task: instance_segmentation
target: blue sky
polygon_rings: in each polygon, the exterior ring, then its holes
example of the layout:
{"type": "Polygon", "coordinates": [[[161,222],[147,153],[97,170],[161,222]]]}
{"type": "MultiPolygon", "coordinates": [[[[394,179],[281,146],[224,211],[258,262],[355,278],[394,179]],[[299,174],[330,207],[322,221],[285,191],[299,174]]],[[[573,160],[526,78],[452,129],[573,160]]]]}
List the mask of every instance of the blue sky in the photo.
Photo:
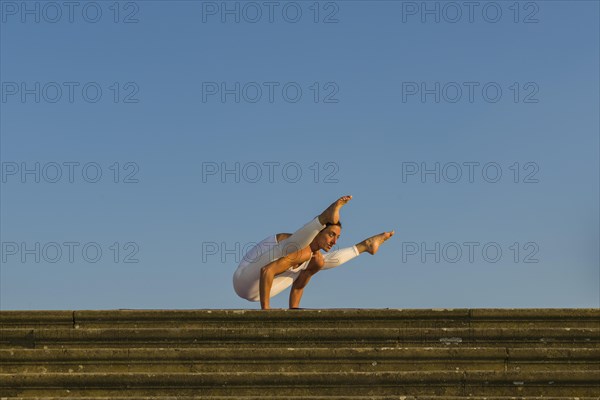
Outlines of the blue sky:
{"type": "MultiPolygon", "coordinates": [[[[301,306],[311,308],[600,307],[599,206],[599,4],[594,1],[476,2],[471,10],[462,2],[348,1],[245,2],[163,1],[78,1],[71,10],[59,2],[1,1],[0,40],[1,226],[0,309],[258,308],[235,295],[230,281],[245,248],[275,232],[293,232],[344,193],[355,197],[342,212],[343,230],[339,245],[344,248],[387,229],[397,233],[375,256],[364,255],[336,269],[317,274],[306,289],[301,306]]],[[[272,299],[271,307],[287,307],[288,290],[272,299]]]]}

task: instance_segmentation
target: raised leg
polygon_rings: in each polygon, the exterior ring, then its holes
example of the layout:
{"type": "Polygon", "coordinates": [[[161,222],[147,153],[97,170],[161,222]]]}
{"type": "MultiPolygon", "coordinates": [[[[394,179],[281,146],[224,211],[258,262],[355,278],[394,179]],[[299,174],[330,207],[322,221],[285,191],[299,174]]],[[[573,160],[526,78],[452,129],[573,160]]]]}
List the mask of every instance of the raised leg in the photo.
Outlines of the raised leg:
{"type": "Polygon", "coordinates": [[[327,223],[335,223],[339,222],[339,213],[341,208],[351,200],[352,196],[343,196],[334,202],[316,218],[291,236],[282,241],[277,247],[278,247],[276,255],[277,258],[286,256],[307,246],[311,243],[319,232],[324,228],[327,223]]]}
{"type": "Polygon", "coordinates": [[[389,232],[384,232],[364,240],[354,246],[330,252],[324,255],[325,263],[322,269],[324,270],[336,267],[354,258],[363,252],[367,252],[373,255],[378,251],[380,245],[394,235],[394,230],[389,232]]]}
{"type": "Polygon", "coordinates": [[[371,237],[357,244],[356,246],[360,254],[365,251],[373,255],[377,252],[381,244],[386,241],[394,235],[395,231],[388,232],[384,232],[380,234],[371,237]]]}

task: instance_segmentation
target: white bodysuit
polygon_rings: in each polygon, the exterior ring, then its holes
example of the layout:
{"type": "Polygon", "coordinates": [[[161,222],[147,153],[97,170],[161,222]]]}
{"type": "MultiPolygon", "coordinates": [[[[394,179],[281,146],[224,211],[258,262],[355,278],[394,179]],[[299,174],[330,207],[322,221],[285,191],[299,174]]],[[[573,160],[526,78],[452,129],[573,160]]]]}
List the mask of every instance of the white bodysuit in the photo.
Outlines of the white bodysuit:
{"type": "MultiPolygon", "coordinates": [[[[269,236],[256,245],[246,253],[233,276],[233,285],[236,292],[239,296],[250,301],[260,301],[259,285],[260,281],[260,271],[262,267],[282,257],[308,246],[320,231],[326,227],[315,218],[286,239],[278,243],[275,235],[269,236]]],[[[270,297],[274,296],[293,284],[298,277],[301,271],[308,267],[310,259],[296,267],[292,268],[274,277],[270,297]]],[[[356,245],[324,254],[325,263],[322,269],[330,269],[340,265],[359,255],[356,245]]]]}

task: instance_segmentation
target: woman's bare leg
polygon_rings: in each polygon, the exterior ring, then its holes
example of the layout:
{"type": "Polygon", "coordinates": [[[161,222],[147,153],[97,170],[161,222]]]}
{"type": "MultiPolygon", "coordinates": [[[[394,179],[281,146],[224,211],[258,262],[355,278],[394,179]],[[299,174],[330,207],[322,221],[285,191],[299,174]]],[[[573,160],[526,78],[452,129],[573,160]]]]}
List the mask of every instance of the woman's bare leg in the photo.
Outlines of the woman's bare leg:
{"type": "Polygon", "coordinates": [[[361,253],[366,251],[373,255],[378,251],[380,245],[394,235],[395,231],[388,232],[384,232],[380,234],[371,237],[357,244],[356,243],[357,250],[361,253]]]}
{"type": "Polygon", "coordinates": [[[352,247],[344,248],[330,252],[324,255],[325,263],[322,270],[330,269],[338,266],[354,258],[363,252],[367,252],[373,255],[378,251],[380,245],[394,235],[394,230],[389,232],[384,232],[366,239],[352,247]]]}
{"type": "Polygon", "coordinates": [[[351,200],[352,196],[343,196],[334,202],[316,218],[287,238],[280,243],[275,250],[274,259],[279,258],[290,254],[306,247],[311,243],[320,231],[324,228],[327,223],[335,223],[339,222],[339,213],[341,208],[351,200]]]}

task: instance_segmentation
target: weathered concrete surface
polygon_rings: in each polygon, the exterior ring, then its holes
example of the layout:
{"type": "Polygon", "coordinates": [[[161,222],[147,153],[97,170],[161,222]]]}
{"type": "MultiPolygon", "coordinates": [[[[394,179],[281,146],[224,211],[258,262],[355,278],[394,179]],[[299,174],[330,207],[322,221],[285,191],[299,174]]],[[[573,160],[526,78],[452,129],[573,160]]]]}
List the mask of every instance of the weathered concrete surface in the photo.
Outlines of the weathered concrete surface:
{"type": "Polygon", "coordinates": [[[0,398],[74,398],[81,399],[122,398],[135,399],[200,398],[273,399],[284,398],[333,399],[341,398],[362,399],[449,400],[453,399],[498,400],[543,398],[600,400],[600,309],[473,309],[399,310],[332,309],[328,310],[116,310],[90,311],[0,311],[0,398]]]}
{"type": "MultiPolygon", "coordinates": [[[[409,396],[404,395],[380,396],[320,396],[269,396],[268,400],[343,400],[347,399],[358,400],[463,400],[467,399],[472,400],[574,400],[598,400],[598,397],[574,397],[570,396],[566,397],[512,396],[473,396],[469,397],[455,396],[429,396],[425,395],[409,396]]],[[[112,397],[76,397],[70,396],[78,400],[197,400],[209,398],[212,400],[237,400],[241,397],[225,396],[212,396],[208,397],[202,396],[146,396],[122,397],[118,396],[112,397]]],[[[25,399],[30,400],[64,400],[64,397],[16,397],[10,399],[19,400],[25,399]]],[[[243,400],[262,400],[266,397],[260,396],[244,396],[243,400]]],[[[8,398],[0,398],[3,400],[8,398]]]]}

